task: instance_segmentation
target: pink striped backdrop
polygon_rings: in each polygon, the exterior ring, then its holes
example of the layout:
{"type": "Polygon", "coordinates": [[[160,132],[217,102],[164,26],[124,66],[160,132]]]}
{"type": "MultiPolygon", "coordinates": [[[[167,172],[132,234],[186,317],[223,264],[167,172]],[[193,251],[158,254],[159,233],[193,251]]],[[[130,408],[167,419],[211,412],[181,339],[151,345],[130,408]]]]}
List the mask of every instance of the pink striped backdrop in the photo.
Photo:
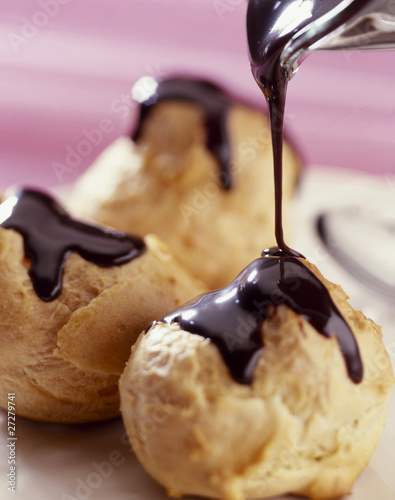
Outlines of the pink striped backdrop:
{"type": "MultiPolygon", "coordinates": [[[[59,0],[1,0],[0,36],[0,188],[16,183],[52,186],[72,182],[110,142],[131,129],[135,110],[129,99],[131,85],[142,75],[164,77],[175,73],[189,73],[210,77],[264,106],[260,93],[250,74],[247,52],[245,26],[246,0],[59,0]],[[66,164],[67,154],[79,147],[84,154],[60,175],[58,166],[66,164]],[[101,128],[101,133],[91,132],[101,128]]],[[[354,53],[313,54],[306,60],[289,86],[286,123],[288,131],[298,144],[308,165],[333,165],[380,174],[395,173],[395,52],[354,53]]]]}

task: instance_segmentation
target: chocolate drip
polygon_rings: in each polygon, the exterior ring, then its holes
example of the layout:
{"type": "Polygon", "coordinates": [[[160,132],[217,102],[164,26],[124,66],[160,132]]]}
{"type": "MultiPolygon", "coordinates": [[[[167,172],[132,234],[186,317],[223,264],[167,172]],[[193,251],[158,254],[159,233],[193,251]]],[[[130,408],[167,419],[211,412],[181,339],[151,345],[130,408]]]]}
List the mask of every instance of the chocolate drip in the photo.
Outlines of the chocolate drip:
{"type": "Polygon", "coordinates": [[[204,114],[204,121],[207,132],[206,137],[206,146],[216,158],[220,167],[220,181],[223,189],[228,190],[232,187],[230,147],[226,121],[228,110],[234,100],[219,87],[212,83],[202,80],[182,78],[171,78],[158,83],[154,92],[146,100],[141,103],[139,120],[135,131],[132,136],[133,141],[138,141],[142,134],[142,128],[146,119],[150,114],[154,106],[160,102],[172,100],[190,102],[199,106],[202,110],[204,114]]]}
{"type": "Polygon", "coordinates": [[[338,4],[340,0],[316,0],[303,4],[298,0],[288,0],[281,2],[274,0],[250,0],[247,12],[247,33],[250,55],[251,67],[254,77],[262,91],[268,104],[272,136],[275,191],[275,233],[278,246],[286,255],[301,256],[298,252],[289,248],[284,241],[282,222],[282,172],[283,136],[285,105],[288,79],[281,66],[280,56],[286,45],[298,31],[311,22],[329,11],[338,4]]]}
{"type": "MultiPolygon", "coordinates": [[[[314,0],[303,5],[308,10],[302,10],[300,1],[291,0],[282,2],[275,0],[250,0],[247,13],[247,32],[252,72],[268,103],[272,137],[275,190],[275,231],[278,249],[270,249],[264,254],[268,264],[253,264],[246,270],[254,280],[262,281],[258,286],[260,297],[257,301],[270,301],[270,291],[276,291],[276,303],[284,303],[303,316],[323,335],[336,337],[345,360],[350,378],[355,382],[361,382],[363,374],[363,368],[357,344],[352,332],[332,301],[326,287],[295,257],[300,257],[299,253],[289,248],[284,242],[282,223],[282,161],[284,117],[288,77],[281,66],[281,55],[286,45],[296,33],[309,23],[323,15],[340,2],[336,0],[314,0]]],[[[229,352],[223,356],[228,360],[229,352]]],[[[245,280],[249,282],[248,275],[245,280]]]]}
{"type": "Polygon", "coordinates": [[[316,42],[345,23],[359,12],[371,0],[354,0],[348,5],[343,7],[341,14],[329,23],[322,21],[323,17],[340,4],[342,0],[311,0],[307,1],[293,0],[249,0],[247,12],[247,34],[252,72],[257,83],[264,95],[268,104],[271,127],[275,180],[275,233],[278,246],[286,255],[302,256],[297,252],[289,248],[284,241],[282,222],[282,160],[284,117],[287,86],[289,78],[281,64],[281,56],[285,48],[299,32],[308,25],[320,19],[322,26],[320,31],[311,35],[299,49],[304,52],[316,42]]]}
{"type": "MultiPolygon", "coordinates": [[[[235,381],[245,385],[252,382],[254,369],[258,360],[264,349],[261,327],[265,319],[270,315],[272,307],[285,304],[298,314],[302,315],[324,337],[336,337],[350,377],[356,384],[362,380],[363,368],[357,343],[352,332],[334,303],[324,285],[298,258],[286,256],[277,257],[267,256],[256,260],[246,267],[234,281],[227,287],[201,296],[162,320],[166,323],[178,323],[182,329],[209,339],[217,346],[235,381]]],[[[275,249],[269,253],[276,254],[275,249]]]]}
{"type": "Polygon", "coordinates": [[[141,255],[146,249],[144,242],[141,238],[125,234],[119,231],[97,227],[72,219],[56,201],[44,193],[30,189],[23,189],[4,201],[0,206],[0,226],[6,229],[13,229],[17,231],[23,236],[25,257],[31,261],[31,266],[29,272],[35,292],[44,301],[52,301],[61,294],[63,270],[66,258],[69,252],[74,251],[86,260],[103,267],[123,264],[141,255]]]}

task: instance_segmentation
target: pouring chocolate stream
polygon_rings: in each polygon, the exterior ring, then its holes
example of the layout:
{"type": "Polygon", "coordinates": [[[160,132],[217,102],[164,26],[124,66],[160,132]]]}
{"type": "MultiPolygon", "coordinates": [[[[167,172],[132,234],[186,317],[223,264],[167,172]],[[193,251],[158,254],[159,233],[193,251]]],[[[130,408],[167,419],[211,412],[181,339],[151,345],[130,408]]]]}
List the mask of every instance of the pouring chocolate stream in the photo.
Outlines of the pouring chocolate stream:
{"type": "Polygon", "coordinates": [[[337,4],[334,0],[326,2],[316,1],[304,2],[309,11],[300,11],[301,1],[286,2],[250,0],[247,16],[247,30],[252,72],[268,103],[272,137],[275,193],[275,234],[278,247],[263,251],[263,257],[251,263],[228,287],[203,295],[162,320],[166,323],[177,323],[185,330],[208,338],[217,346],[235,381],[244,384],[252,384],[254,368],[264,349],[261,327],[273,307],[284,304],[303,317],[323,336],[336,338],[344,359],[349,377],[355,383],[361,382],[363,375],[363,367],[358,345],[352,331],[331,298],[327,289],[303,262],[301,254],[287,246],[284,240],[282,221],[282,161],[284,114],[288,77],[281,65],[280,55],[290,38],[314,17],[319,17],[327,9],[337,4]]]}

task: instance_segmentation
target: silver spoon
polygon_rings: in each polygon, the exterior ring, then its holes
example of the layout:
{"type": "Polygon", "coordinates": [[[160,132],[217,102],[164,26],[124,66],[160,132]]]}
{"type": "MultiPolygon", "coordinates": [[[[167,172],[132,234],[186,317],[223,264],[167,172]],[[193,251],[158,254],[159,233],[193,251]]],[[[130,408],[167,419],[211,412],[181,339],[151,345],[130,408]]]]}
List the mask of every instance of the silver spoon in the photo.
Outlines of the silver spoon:
{"type": "Polygon", "coordinates": [[[390,299],[394,300],[395,296],[395,210],[379,211],[356,205],[352,205],[324,212],[319,215],[316,221],[316,228],[322,242],[335,260],[348,272],[364,284],[390,299]]]}

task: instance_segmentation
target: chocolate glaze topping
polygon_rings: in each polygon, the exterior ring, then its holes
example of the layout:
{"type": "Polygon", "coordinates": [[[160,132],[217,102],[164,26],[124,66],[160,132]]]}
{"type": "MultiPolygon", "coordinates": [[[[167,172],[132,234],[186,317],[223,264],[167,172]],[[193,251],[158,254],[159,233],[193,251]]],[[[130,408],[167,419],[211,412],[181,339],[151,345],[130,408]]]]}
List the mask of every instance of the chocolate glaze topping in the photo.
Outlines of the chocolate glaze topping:
{"type": "Polygon", "coordinates": [[[307,319],[312,326],[322,335],[336,338],[344,358],[349,376],[355,383],[362,380],[363,370],[357,343],[353,334],[322,283],[299,259],[291,256],[270,256],[269,251],[265,256],[253,262],[243,270],[237,278],[227,287],[201,296],[162,320],[167,323],[179,323],[182,329],[209,339],[217,346],[235,381],[244,384],[252,383],[254,367],[264,348],[263,339],[260,329],[264,321],[271,313],[272,307],[284,304],[307,319]]]}
{"type": "Polygon", "coordinates": [[[74,250],[83,258],[100,266],[105,267],[123,264],[141,255],[146,249],[144,242],[141,238],[110,229],[107,230],[72,219],[56,201],[42,192],[30,189],[23,189],[6,199],[0,206],[0,226],[6,229],[13,229],[17,231],[23,236],[25,257],[32,261],[29,272],[35,292],[44,301],[51,301],[58,297],[61,293],[64,266],[67,255],[74,250]]]}
{"type": "MultiPolygon", "coordinates": [[[[182,329],[209,339],[217,346],[233,377],[239,383],[247,384],[252,382],[254,368],[264,349],[261,326],[276,305],[284,304],[303,317],[323,336],[336,338],[343,356],[350,379],[357,384],[363,378],[363,367],[357,342],[351,330],[334,303],[327,289],[303,262],[299,253],[289,248],[284,241],[282,223],[282,159],[284,115],[287,80],[280,63],[280,53],[294,32],[312,19],[310,15],[295,27],[295,17],[287,15],[287,9],[300,7],[300,1],[250,0],[247,15],[247,28],[253,74],[268,103],[272,135],[275,187],[275,231],[278,247],[266,250],[261,258],[253,262],[226,288],[203,295],[162,320],[167,323],[179,323],[182,329]]],[[[318,16],[337,2],[316,0],[309,3],[312,9],[312,16],[318,16]]]]}
{"type": "Polygon", "coordinates": [[[150,95],[146,100],[141,103],[139,120],[135,131],[132,136],[133,141],[138,141],[142,134],[142,129],[145,121],[150,114],[154,106],[160,102],[173,100],[189,102],[197,105],[202,109],[204,116],[204,121],[207,132],[206,139],[206,146],[216,158],[220,167],[220,179],[222,187],[227,191],[232,188],[230,145],[227,130],[226,119],[229,108],[233,102],[232,97],[225,93],[221,88],[210,82],[198,79],[178,78],[171,78],[158,83],[155,92],[150,95]]]}

